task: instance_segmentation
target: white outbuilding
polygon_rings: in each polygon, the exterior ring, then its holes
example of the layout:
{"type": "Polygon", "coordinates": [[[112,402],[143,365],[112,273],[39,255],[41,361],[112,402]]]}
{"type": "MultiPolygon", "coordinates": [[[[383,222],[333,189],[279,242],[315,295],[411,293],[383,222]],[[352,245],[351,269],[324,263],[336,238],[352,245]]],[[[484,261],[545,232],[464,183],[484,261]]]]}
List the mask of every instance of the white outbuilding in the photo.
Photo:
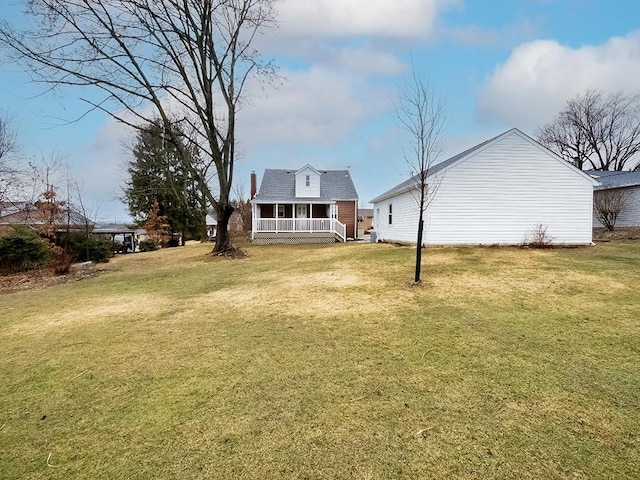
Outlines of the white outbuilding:
{"type": "MultiPolygon", "coordinates": [[[[431,194],[425,217],[423,243],[430,245],[518,245],[535,241],[542,234],[549,243],[563,245],[584,245],[592,242],[593,187],[599,183],[519,130],[514,128],[429,168],[427,180],[431,194]]],[[[378,241],[416,244],[419,213],[416,192],[416,177],[394,187],[372,200],[374,207],[374,227],[378,241]]]]}

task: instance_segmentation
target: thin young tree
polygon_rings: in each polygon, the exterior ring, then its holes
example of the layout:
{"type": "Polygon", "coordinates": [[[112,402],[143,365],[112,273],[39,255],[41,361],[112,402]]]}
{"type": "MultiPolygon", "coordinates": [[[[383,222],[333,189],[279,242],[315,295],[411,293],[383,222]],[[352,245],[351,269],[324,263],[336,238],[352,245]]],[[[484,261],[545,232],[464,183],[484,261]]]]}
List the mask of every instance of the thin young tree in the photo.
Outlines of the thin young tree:
{"type": "Polygon", "coordinates": [[[177,131],[197,133],[184,138],[173,138],[185,167],[190,171],[207,200],[217,213],[218,234],[214,252],[221,252],[231,249],[227,225],[233,209],[230,199],[232,189],[236,146],[236,125],[247,81],[252,75],[269,76],[276,72],[270,62],[264,62],[252,45],[256,35],[275,25],[275,0],[24,0],[25,15],[32,21],[26,29],[20,30],[5,21],[0,22],[0,44],[28,69],[33,77],[51,88],[72,87],[93,95],[84,99],[90,109],[99,110],[136,129],[143,128],[158,116],[172,138],[177,131]],[[217,188],[211,187],[198,169],[191,165],[188,144],[201,150],[201,158],[210,160],[217,179],[217,188]],[[177,118],[182,129],[172,128],[177,118]]]}
{"type": "Polygon", "coordinates": [[[537,133],[538,140],[545,146],[581,169],[610,170],[620,171],[631,168],[640,170],[640,94],[628,94],[620,92],[607,95],[597,90],[590,90],[568,101],[562,111],[548,124],[539,129],[537,133]]]}
{"type": "Polygon", "coordinates": [[[443,102],[435,96],[430,84],[424,79],[413,65],[409,79],[400,87],[398,102],[394,109],[395,116],[399,123],[400,127],[408,133],[410,146],[404,149],[404,156],[406,163],[409,168],[411,177],[408,188],[413,195],[417,203],[419,216],[418,221],[414,283],[419,284],[421,280],[421,271],[424,224],[424,218],[428,207],[436,194],[439,183],[438,179],[430,177],[430,171],[444,150],[442,140],[442,131],[446,117],[443,102]]]}

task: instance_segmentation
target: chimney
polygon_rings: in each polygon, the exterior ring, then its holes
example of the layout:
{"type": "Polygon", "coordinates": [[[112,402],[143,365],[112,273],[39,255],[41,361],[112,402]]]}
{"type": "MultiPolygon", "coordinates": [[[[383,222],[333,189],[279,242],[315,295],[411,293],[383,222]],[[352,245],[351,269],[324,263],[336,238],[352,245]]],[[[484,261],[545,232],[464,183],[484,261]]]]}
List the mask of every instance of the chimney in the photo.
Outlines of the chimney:
{"type": "Polygon", "coordinates": [[[251,182],[250,199],[254,198],[257,192],[257,179],[255,171],[251,171],[251,182]]]}

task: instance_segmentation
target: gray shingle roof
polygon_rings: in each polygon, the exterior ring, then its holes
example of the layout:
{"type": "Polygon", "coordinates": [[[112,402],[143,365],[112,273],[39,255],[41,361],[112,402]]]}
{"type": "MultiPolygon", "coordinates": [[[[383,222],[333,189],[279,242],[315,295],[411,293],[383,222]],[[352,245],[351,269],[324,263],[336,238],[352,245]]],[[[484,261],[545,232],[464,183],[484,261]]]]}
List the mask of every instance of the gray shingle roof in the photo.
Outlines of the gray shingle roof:
{"type": "Polygon", "coordinates": [[[289,202],[302,200],[317,201],[358,200],[358,196],[354,185],[348,170],[318,170],[320,174],[320,197],[308,198],[295,197],[295,176],[296,170],[274,169],[266,169],[263,176],[259,191],[252,201],[252,203],[268,202],[289,202]]]}
{"type": "Polygon", "coordinates": [[[604,171],[590,170],[585,172],[600,182],[600,185],[595,187],[595,190],[603,190],[617,188],[636,186],[640,185],[640,171],[604,171]]]}

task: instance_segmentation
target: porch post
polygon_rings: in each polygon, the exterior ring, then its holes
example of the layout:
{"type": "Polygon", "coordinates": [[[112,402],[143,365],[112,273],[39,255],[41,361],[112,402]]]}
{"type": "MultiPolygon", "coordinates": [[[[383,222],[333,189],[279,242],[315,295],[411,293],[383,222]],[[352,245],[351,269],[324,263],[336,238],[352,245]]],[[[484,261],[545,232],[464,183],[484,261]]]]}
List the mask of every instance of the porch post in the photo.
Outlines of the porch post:
{"type": "Polygon", "coordinates": [[[313,233],[313,204],[310,204],[308,205],[309,209],[309,229],[310,233],[313,233]]]}
{"type": "Polygon", "coordinates": [[[278,233],[278,203],[276,203],[275,206],[275,233],[278,233]]]}
{"type": "Polygon", "coordinates": [[[293,202],[292,207],[292,215],[293,219],[292,220],[293,228],[293,232],[297,231],[296,230],[297,209],[297,204],[293,202]]]}
{"type": "Polygon", "coordinates": [[[251,233],[251,240],[255,239],[255,232],[257,224],[256,211],[256,204],[252,203],[251,206],[251,216],[252,220],[251,233]]]}

